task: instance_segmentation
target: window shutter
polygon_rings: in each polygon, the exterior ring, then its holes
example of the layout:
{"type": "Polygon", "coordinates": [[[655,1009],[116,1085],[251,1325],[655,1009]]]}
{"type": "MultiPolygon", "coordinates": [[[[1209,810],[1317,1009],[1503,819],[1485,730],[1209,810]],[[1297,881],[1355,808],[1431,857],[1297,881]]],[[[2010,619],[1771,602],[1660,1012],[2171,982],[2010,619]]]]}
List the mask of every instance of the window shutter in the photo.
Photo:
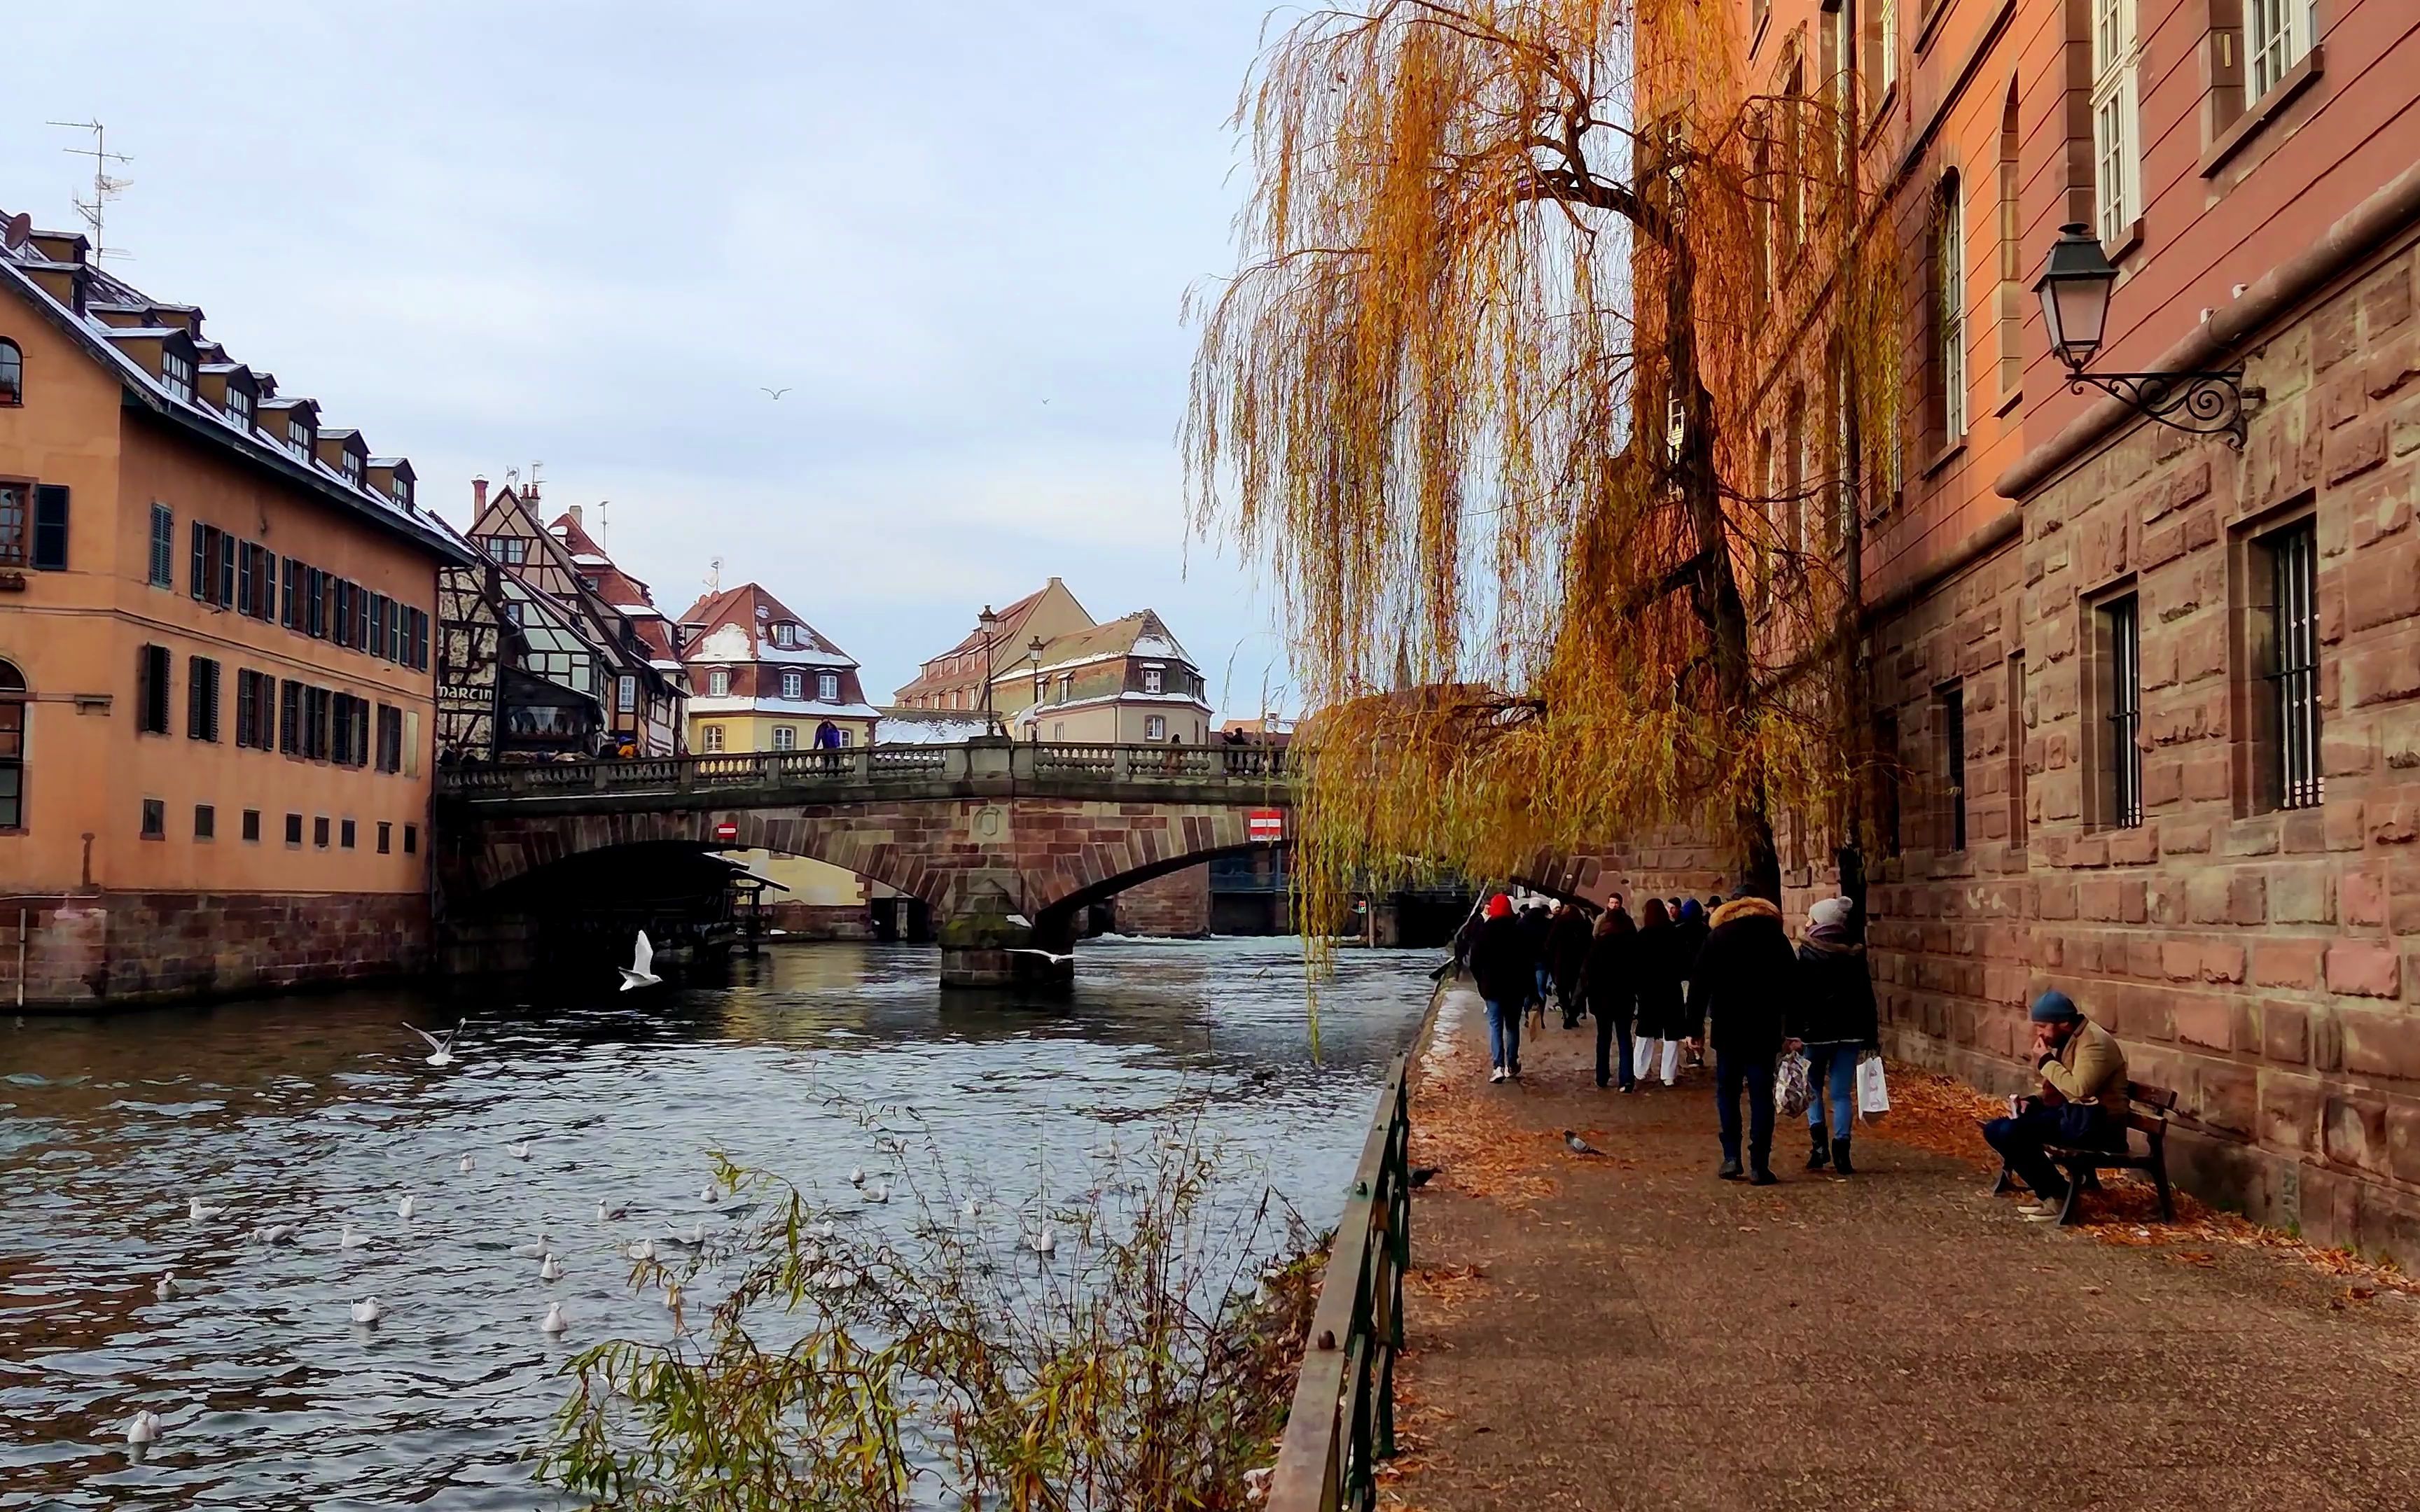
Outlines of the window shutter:
{"type": "Polygon", "coordinates": [[[69,558],[69,517],[70,490],[65,486],[40,485],[36,487],[31,564],[37,570],[63,571],[67,568],[69,558]]]}
{"type": "Polygon", "coordinates": [[[208,591],[208,570],[206,546],[206,527],[198,520],[191,523],[192,549],[190,574],[190,596],[196,600],[204,599],[208,591]]]}
{"type": "Polygon", "coordinates": [[[219,579],[217,603],[224,609],[235,603],[236,578],[234,552],[235,540],[221,532],[213,532],[218,535],[217,549],[219,579]]]}

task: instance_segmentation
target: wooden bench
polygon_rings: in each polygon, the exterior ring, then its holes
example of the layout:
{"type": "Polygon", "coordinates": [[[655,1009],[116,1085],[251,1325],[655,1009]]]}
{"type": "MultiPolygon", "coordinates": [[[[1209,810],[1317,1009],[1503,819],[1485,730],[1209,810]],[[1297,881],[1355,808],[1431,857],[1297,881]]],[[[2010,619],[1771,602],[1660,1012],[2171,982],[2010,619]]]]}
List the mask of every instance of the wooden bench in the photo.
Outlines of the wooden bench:
{"type": "MultiPolygon", "coordinates": [[[[2126,1085],[2130,1106],[2126,1121],[2129,1135],[2124,1149],[2083,1149],[2053,1145],[2045,1148],[2045,1156],[2069,1176],[2067,1196],[2057,1221],[2062,1227],[2079,1221],[2081,1194],[2087,1188],[2099,1190],[2098,1171],[2112,1169],[2145,1170],[2156,1188],[2161,1220],[2174,1221],[2172,1192],[2165,1166],[2164,1139],[2180,1095],[2173,1089],[2132,1080],[2126,1085]],[[2132,1135],[2137,1131],[2145,1135],[2146,1149],[2136,1153],[2132,1135]]],[[[2015,1189],[2020,1183],[2005,1163],[1992,1190],[1994,1196],[2015,1189]]]]}

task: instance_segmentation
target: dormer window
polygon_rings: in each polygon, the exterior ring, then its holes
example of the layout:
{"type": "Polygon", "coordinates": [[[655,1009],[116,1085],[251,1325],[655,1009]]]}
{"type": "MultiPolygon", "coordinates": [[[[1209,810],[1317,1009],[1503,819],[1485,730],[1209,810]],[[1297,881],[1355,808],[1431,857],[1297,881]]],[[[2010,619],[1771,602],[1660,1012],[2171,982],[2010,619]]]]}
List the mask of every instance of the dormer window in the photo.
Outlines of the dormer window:
{"type": "Polygon", "coordinates": [[[349,450],[340,453],[343,475],[348,482],[357,486],[364,482],[364,461],[359,455],[349,450]]]}
{"type": "Polygon", "coordinates": [[[225,418],[249,434],[254,425],[254,398],[250,393],[233,383],[229,383],[226,388],[223,411],[225,418]]]}
{"type": "Polygon", "coordinates": [[[1143,671],[1143,691],[1147,694],[1157,695],[1164,691],[1164,671],[1157,667],[1146,667],[1143,671]]]}
{"type": "Polygon", "coordinates": [[[782,696],[786,700],[799,701],[804,698],[804,677],[802,672],[796,671],[785,671],[782,675],[782,696]]]}
{"type": "Polygon", "coordinates": [[[15,343],[0,338],[0,407],[15,407],[23,404],[23,362],[21,349],[15,343]]]}
{"type": "Polygon", "coordinates": [[[397,503],[409,507],[412,501],[412,482],[409,477],[398,475],[392,480],[392,494],[397,503]]]}
{"type": "Polygon", "coordinates": [[[298,414],[288,418],[287,432],[287,444],[295,455],[304,459],[309,459],[312,450],[312,430],[308,421],[298,414]]]}
{"type": "Polygon", "coordinates": [[[773,636],[775,646],[785,649],[796,649],[799,644],[799,626],[786,621],[773,625],[773,636]]]}
{"type": "Polygon", "coordinates": [[[817,697],[821,702],[838,702],[840,698],[840,678],[836,672],[826,671],[817,673],[817,697]]]}
{"type": "Polygon", "coordinates": [[[194,399],[194,366],[192,359],[172,347],[164,347],[162,353],[162,377],[163,384],[175,397],[189,403],[194,399]]]}
{"type": "Polygon", "coordinates": [[[708,692],[710,697],[721,698],[729,696],[731,686],[731,674],[727,669],[715,669],[708,673],[708,692]]]}

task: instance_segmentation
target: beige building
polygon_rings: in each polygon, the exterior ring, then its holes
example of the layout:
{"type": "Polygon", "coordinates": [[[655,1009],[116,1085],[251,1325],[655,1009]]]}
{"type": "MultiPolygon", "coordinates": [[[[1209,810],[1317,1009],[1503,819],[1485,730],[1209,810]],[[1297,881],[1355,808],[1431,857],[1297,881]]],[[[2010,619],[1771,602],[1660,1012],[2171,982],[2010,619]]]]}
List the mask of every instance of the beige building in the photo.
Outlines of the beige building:
{"type": "MultiPolygon", "coordinates": [[[[879,713],[865,702],[856,662],[763,587],[753,582],[709,594],[683,613],[680,624],[683,660],[689,685],[687,748],[691,755],[850,749],[873,744],[879,713]]],[[[775,926],[795,934],[823,937],[863,937],[871,932],[869,882],[854,873],[820,861],[758,851],[740,853],[733,857],[785,890],[770,899],[775,926]]]]}
{"type": "Polygon", "coordinates": [[[1047,643],[1068,633],[1091,627],[1094,621],[1056,576],[1047,585],[995,612],[995,625],[988,631],[979,623],[956,644],[923,664],[917,678],[896,691],[893,703],[901,709],[940,713],[981,711],[985,675],[999,677],[1028,658],[1030,643],[1036,636],[1047,643]],[[990,656],[985,657],[986,638],[990,643],[990,656]]]}
{"type": "Polygon", "coordinates": [[[993,702],[1014,736],[1068,743],[1202,745],[1213,738],[1212,713],[1200,670],[1155,611],[1147,609],[1026,646],[1021,665],[1010,665],[994,673],[993,702]]]}

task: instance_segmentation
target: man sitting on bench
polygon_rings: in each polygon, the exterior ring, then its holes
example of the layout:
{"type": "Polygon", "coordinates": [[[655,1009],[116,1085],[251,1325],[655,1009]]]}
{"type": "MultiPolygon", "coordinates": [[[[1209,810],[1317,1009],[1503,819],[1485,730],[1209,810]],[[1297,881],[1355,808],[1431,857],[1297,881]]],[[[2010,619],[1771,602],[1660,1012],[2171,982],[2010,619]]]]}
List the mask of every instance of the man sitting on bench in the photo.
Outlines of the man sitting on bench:
{"type": "Polygon", "coordinates": [[[2032,1192],[2036,1201],[2020,1209],[2028,1220],[2055,1222],[2068,1196],[2067,1181],[2045,1153],[2045,1147],[2088,1149],[2122,1149],[2127,1137],[2128,1079],[2123,1051],[2112,1034],[2083,1017],[2068,995],[2053,989],[2040,995],[2030,1007],[2038,1068],[2044,1087],[2040,1096],[2025,1099],[2013,1117],[1992,1119],[1983,1126],[1984,1137],[2032,1192]]]}

